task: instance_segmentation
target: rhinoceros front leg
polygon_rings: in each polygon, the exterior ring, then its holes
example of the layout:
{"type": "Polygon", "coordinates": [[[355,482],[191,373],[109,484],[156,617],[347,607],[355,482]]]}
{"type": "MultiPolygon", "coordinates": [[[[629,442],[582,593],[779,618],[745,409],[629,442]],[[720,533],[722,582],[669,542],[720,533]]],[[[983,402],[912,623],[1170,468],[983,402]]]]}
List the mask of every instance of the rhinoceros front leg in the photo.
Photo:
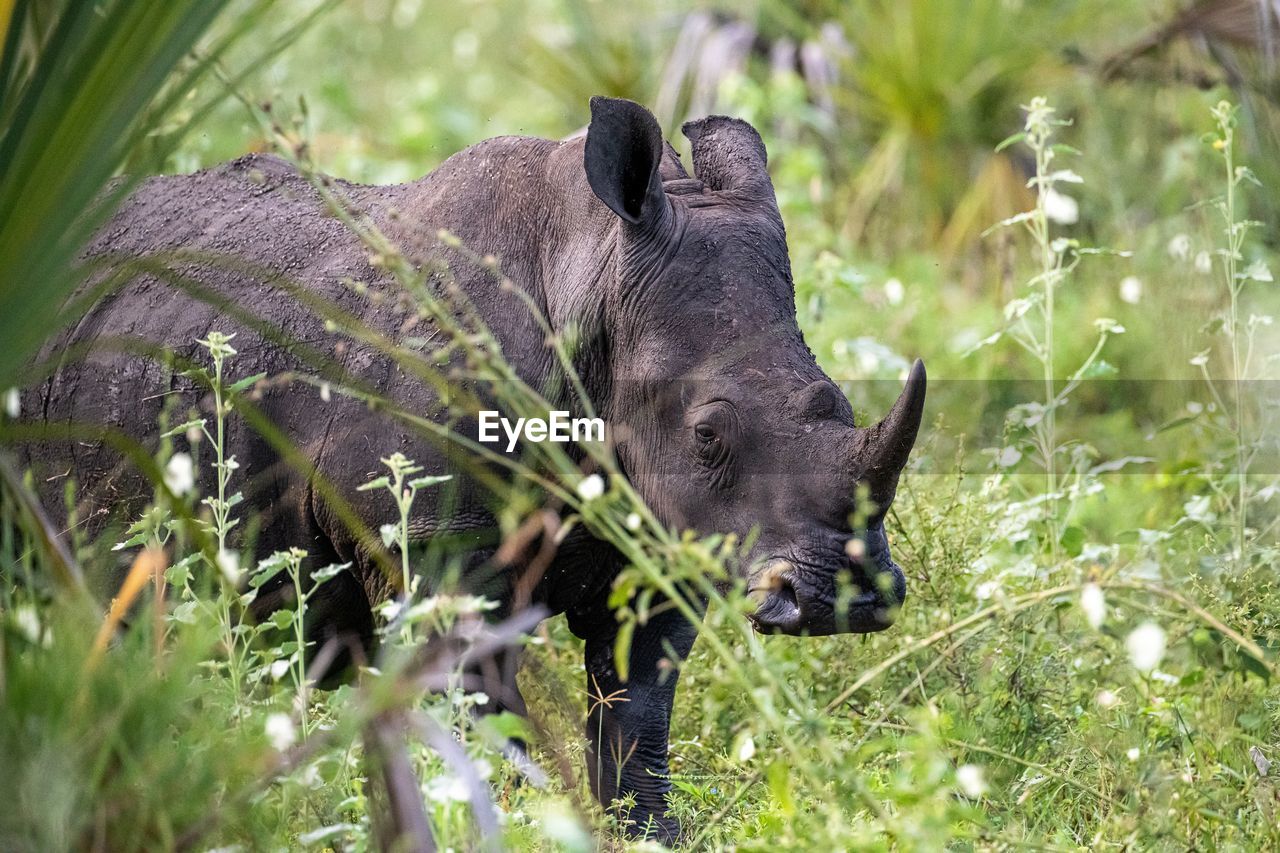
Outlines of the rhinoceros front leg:
{"type": "Polygon", "coordinates": [[[666,814],[669,790],[668,737],[679,664],[689,655],[698,628],[672,607],[650,618],[646,624],[637,626],[631,642],[627,681],[621,679],[613,656],[618,626],[610,615],[579,634],[586,639],[585,660],[589,698],[588,731],[589,751],[587,756],[592,790],[607,809],[614,800],[633,796],[635,805],[627,814],[630,834],[671,842],[679,835],[679,822],[666,814]]]}

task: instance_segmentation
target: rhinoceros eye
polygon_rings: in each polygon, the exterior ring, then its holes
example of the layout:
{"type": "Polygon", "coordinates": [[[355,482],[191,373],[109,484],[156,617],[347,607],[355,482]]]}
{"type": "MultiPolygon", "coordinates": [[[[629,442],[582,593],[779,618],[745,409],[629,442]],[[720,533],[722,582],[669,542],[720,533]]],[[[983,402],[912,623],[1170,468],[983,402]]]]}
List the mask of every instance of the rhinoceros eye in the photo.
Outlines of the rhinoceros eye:
{"type": "Polygon", "coordinates": [[[709,443],[717,441],[719,437],[714,427],[707,423],[698,423],[695,428],[695,434],[699,441],[705,443],[709,443]]]}

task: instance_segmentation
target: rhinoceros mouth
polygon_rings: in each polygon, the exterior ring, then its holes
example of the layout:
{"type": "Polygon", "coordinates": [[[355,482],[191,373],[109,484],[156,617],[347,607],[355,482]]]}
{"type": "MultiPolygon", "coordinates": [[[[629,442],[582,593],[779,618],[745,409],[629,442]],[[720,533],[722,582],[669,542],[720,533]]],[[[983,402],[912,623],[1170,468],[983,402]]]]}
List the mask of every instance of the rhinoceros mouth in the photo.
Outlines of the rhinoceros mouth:
{"type": "Polygon", "coordinates": [[[871,587],[851,596],[837,596],[834,578],[839,570],[815,572],[811,569],[802,569],[790,561],[779,558],[771,560],[753,577],[748,593],[758,606],[750,618],[756,630],[762,633],[820,636],[842,633],[870,633],[884,630],[892,626],[905,593],[905,579],[900,568],[886,555],[870,555],[877,572],[871,587]]]}

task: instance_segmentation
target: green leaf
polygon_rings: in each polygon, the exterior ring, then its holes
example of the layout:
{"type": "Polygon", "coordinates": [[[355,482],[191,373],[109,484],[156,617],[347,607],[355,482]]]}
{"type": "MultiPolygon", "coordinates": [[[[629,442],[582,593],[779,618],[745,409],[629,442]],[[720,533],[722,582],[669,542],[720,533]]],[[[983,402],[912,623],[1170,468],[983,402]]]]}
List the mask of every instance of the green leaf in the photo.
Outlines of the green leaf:
{"type": "Polygon", "coordinates": [[[1026,139],[1026,132],[1018,132],[1006,138],[996,145],[994,152],[1000,152],[1013,145],[1026,139]]]}
{"type": "Polygon", "coordinates": [[[508,711],[493,714],[486,715],[480,723],[502,738],[508,740],[520,740],[526,742],[532,741],[534,734],[532,727],[525,718],[508,711]]]}
{"type": "Polygon", "coordinates": [[[227,387],[227,391],[231,394],[237,394],[254,385],[268,376],[265,372],[242,378],[227,387]]]}
{"type": "Polygon", "coordinates": [[[627,604],[631,599],[637,586],[636,576],[631,572],[624,572],[617,577],[606,604],[610,610],[617,610],[627,604]]]}
{"type": "Polygon", "coordinates": [[[1082,551],[1085,540],[1085,532],[1082,528],[1073,525],[1064,529],[1060,537],[1060,542],[1065,552],[1072,557],[1078,557],[1082,551]]]}
{"type": "Polygon", "coordinates": [[[629,676],[629,662],[632,640],[637,622],[632,618],[620,623],[614,644],[614,666],[620,680],[626,682],[629,676]]]}
{"type": "Polygon", "coordinates": [[[1086,379],[1100,379],[1113,377],[1119,374],[1118,369],[1104,359],[1100,358],[1096,360],[1083,372],[1082,377],[1086,379]]]}
{"type": "Polygon", "coordinates": [[[390,481],[388,477],[382,476],[357,487],[357,491],[367,491],[380,488],[386,488],[390,486],[390,481]]]}
{"type": "Polygon", "coordinates": [[[332,564],[317,570],[311,575],[313,581],[318,584],[324,583],[340,574],[352,566],[351,562],[341,564],[332,564]]]}
{"type": "Polygon", "coordinates": [[[192,600],[180,604],[174,608],[168,618],[171,621],[187,624],[194,624],[197,620],[197,611],[199,604],[197,600],[192,600]]]}
{"type": "Polygon", "coordinates": [[[190,429],[199,427],[203,428],[207,420],[203,419],[195,419],[174,427],[166,432],[162,433],[161,438],[166,438],[185,433],[190,429]]]}
{"type": "Polygon", "coordinates": [[[1252,673],[1262,678],[1265,682],[1269,682],[1271,677],[1271,671],[1264,662],[1244,649],[1240,649],[1238,657],[1238,670],[1252,673]]]}
{"type": "Polygon", "coordinates": [[[413,479],[408,482],[409,487],[413,489],[425,488],[443,483],[452,479],[452,475],[441,475],[437,476],[426,476],[413,479]]]}
{"type": "Polygon", "coordinates": [[[270,620],[275,627],[282,630],[291,627],[295,620],[295,611],[290,609],[282,609],[274,612],[271,616],[270,620]]]}
{"type": "Polygon", "coordinates": [[[785,816],[792,816],[795,812],[795,805],[790,786],[790,768],[779,758],[770,763],[766,770],[766,782],[772,798],[785,816]]]}

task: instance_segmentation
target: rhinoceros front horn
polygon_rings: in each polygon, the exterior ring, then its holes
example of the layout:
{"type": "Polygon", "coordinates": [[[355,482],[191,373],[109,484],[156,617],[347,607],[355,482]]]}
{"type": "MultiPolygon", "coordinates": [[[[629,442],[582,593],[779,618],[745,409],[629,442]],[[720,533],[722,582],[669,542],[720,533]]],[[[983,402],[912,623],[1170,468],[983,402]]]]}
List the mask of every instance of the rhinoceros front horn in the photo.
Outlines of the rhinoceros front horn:
{"type": "Polygon", "coordinates": [[[867,430],[859,460],[864,467],[864,477],[872,486],[873,498],[883,502],[891,498],[901,471],[905,466],[918,433],[922,418],[926,392],[926,373],[923,361],[918,358],[914,363],[902,392],[887,416],[877,424],[867,430]]]}

